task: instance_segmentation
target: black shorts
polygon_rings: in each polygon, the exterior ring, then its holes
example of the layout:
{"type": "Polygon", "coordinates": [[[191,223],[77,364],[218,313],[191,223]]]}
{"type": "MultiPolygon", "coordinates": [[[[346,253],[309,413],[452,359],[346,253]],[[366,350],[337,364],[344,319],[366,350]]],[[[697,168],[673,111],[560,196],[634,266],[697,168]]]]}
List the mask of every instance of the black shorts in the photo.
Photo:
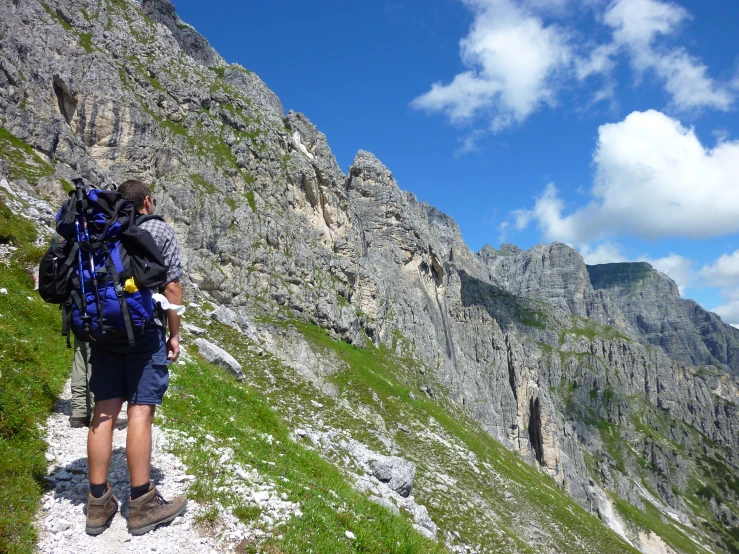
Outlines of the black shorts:
{"type": "Polygon", "coordinates": [[[90,387],[96,402],[117,398],[124,398],[131,404],[160,405],[169,383],[168,361],[166,351],[166,340],[163,327],[152,327],[145,330],[143,334],[137,337],[135,346],[106,347],[90,342],[90,362],[91,370],[90,387]]]}

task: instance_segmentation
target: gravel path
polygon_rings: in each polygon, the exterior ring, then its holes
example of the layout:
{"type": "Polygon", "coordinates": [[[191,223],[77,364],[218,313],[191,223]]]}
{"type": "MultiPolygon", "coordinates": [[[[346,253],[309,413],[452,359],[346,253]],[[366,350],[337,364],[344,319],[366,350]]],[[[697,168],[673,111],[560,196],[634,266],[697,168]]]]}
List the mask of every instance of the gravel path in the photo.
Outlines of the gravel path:
{"type": "MultiPolygon", "coordinates": [[[[47,424],[47,433],[50,489],[43,497],[41,509],[37,515],[36,525],[39,531],[39,550],[43,553],[108,554],[138,552],[180,553],[185,552],[219,552],[232,549],[236,544],[222,542],[212,537],[203,537],[194,526],[194,519],[201,508],[190,499],[186,512],[171,524],[139,537],[132,537],[127,530],[129,483],[125,455],[126,430],[115,430],[114,435],[114,451],[111,463],[110,483],[121,503],[119,514],[115,516],[109,529],[97,537],[85,535],[85,508],[88,490],[86,442],[87,428],[73,429],[69,427],[68,418],[71,412],[70,403],[71,394],[68,382],[47,424]]],[[[185,492],[193,478],[187,474],[185,466],[177,457],[166,451],[167,432],[154,425],[153,435],[152,480],[166,499],[185,492]]]]}

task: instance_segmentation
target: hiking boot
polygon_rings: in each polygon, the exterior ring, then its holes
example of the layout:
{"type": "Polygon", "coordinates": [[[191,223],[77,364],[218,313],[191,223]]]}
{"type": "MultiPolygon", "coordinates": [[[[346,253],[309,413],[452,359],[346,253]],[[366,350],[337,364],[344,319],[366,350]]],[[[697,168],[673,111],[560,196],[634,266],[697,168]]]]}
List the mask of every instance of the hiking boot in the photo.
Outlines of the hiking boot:
{"type": "Polygon", "coordinates": [[[171,501],[166,501],[150,481],[150,490],[144,495],[134,500],[129,499],[129,532],[133,535],[142,535],[162,525],[168,524],[183,512],[186,506],[187,500],[184,495],[179,495],[171,501]]]}
{"type": "Polygon", "coordinates": [[[87,516],[85,532],[90,535],[98,535],[104,531],[109,525],[111,520],[118,511],[118,499],[112,494],[112,490],[108,484],[106,492],[102,497],[96,498],[88,493],[87,512],[87,516]]]}
{"type": "Polygon", "coordinates": [[[90,419],[88,417],[78,416],[70,416],[69,420],[69,424],[71,428],[78,428],[89,427],[90,423],[90,419]]]}

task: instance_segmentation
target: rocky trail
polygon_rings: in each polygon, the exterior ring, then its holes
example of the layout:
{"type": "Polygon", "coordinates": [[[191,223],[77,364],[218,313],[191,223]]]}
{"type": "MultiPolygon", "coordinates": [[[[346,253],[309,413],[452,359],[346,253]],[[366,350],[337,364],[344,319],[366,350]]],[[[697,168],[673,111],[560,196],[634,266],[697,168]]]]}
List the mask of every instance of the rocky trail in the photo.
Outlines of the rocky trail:
{"type": "MultiPolygon", "coordinates": [[[[190,498],[185,513],[167,526],[161,527],[145,535],[136,537],[127,532],[129,484],[125,455],[126,429],[115,431],[110,472],[110,484],[119,500],[119,513],[113,519],[110,528],[95,538],[85,534],[85,506],[88,490],[86,441],[88,429],[72,429],[69,425],[71,390],[68,382],[47,423],[47,432],[49,471],[47,479],[51,485],[43,498],[36,524],[39,530],[39,550],[44,553],[65,553],[74,552],[80,554],[138,552],[178,553],[183,552],[220,552],[234,549],[238,544],[254,540],[261,532],[257,529],[248,529],[232,516],[222,518],[227,528],[218,538],[209,535],[207,528],[198,526],[197,519],[204,509],[190,498]]],[[[166,499],[186,492],[195,478],[187,473],[187,467],[169,450],[173,440],[187,440],[155,425],[153,431],[152,480],[166,499]]],[[[262,491],[243,491],[268,503],[270,497],[262,491]]]]}
{"type": "MultiPolygon", "coordinates": [[[[42,553],[94,553],[143,552],[147,551],[169,553],[194,551],[203,552],[218,551],[215,540],[201,535],[195,527],[195,518],[199,510],[198,504],[190,500],[186,512],[171,524],[139,537],[129,535],[127,528],[129,485],[125,454],[126,429],[115,431],[110,473],[110,483],[119,502],[119,513],[114,517],[109,529],[97,537],[85,535],[85,505],[88,493],[87,462],[87,428],[73,429],[69,425],[71,390],[68,382],[49,419],[47,439],[49,446],[46,459],[50,462],[48,478],[51,487],[44,496],[37,520],[40,535],[39,548],[42,553]]],[[[166,499],[186,492],[193,477],[187,474],[185,467],[177,457],[168,452],[167,432],[155,425],[153,431],[152,480],[166,499]]]]}

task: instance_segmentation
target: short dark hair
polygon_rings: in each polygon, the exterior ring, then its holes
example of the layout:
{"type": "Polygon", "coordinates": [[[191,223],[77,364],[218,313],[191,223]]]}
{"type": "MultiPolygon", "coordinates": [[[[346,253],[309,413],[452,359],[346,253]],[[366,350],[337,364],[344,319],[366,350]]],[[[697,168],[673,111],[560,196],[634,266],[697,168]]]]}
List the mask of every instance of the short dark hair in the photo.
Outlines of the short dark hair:
{"type": "Polygon", "coordinates": [[[151,196],[151,190],[149,186],[138,180],[133,179],[126,181],[120,185],[119,184],[118,190],[124,198],[132,202],[137,210],[143,209],[144,205],[144,201],[147,196],[151,196]]]}

